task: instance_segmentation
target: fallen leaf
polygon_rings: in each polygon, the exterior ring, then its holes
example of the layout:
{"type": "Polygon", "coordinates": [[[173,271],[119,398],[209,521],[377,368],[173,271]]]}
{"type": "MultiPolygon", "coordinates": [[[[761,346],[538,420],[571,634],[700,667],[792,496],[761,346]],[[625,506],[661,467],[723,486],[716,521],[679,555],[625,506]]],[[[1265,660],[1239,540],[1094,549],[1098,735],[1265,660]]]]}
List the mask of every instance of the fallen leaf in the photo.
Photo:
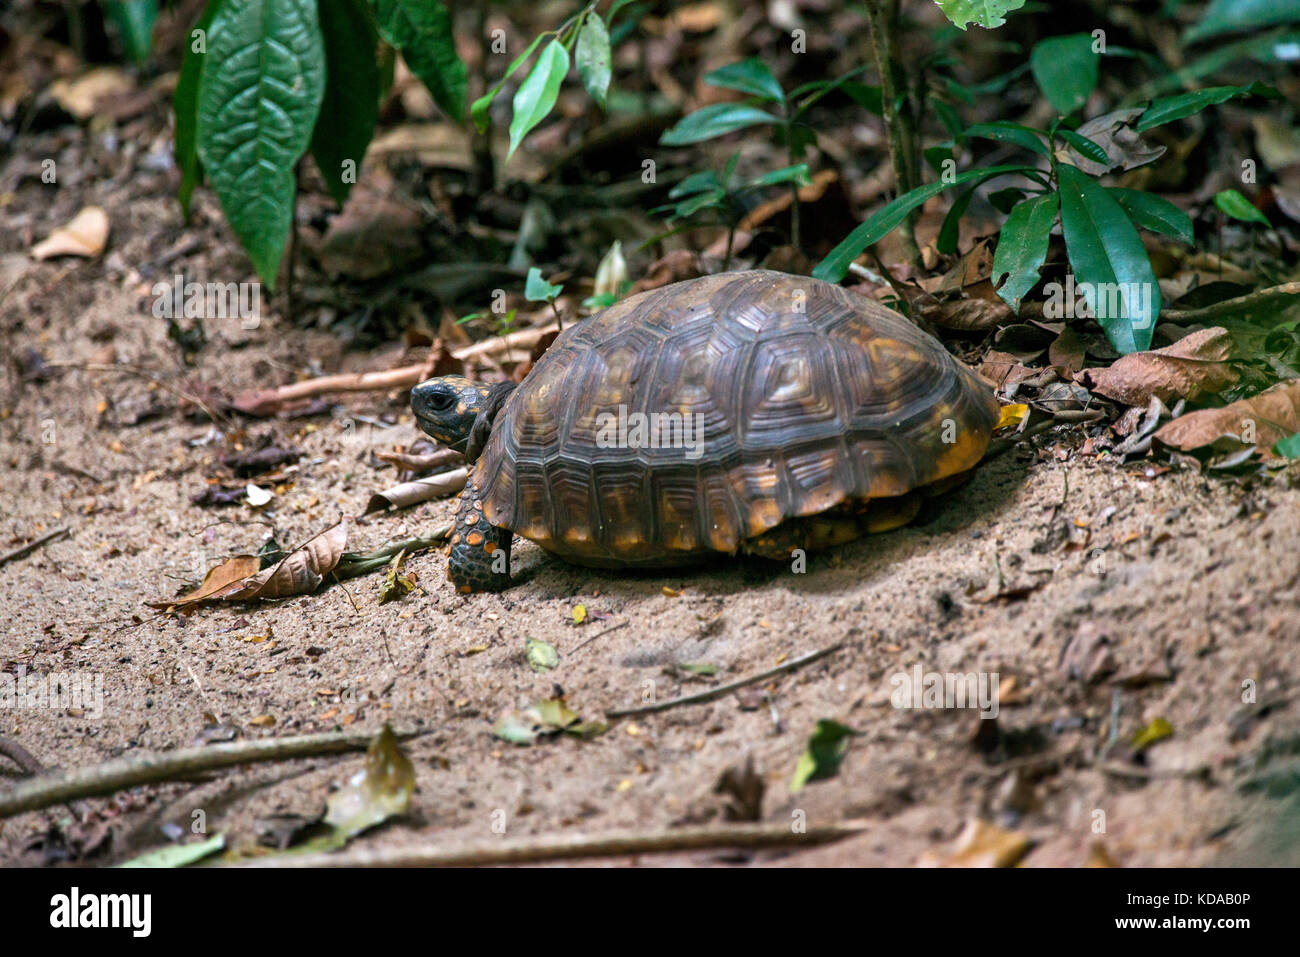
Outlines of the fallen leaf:
{"type": "Polygon", "coordinates": [[[225,834],[218,834],[207,840],[187,844],[170,846],[144,853],[117,866],[123,868],[175,868],[188,866],[225,848],[225,834]]]}
{"type": "Polygon", "coordinates": [[[334,829],[331,843],[337,845],[389,819],[406,813],[416,782],[413,766],[399,745],[390,727],[386,724],[368,748],[363,769],[355,774],[346,785],[330,797],[324,823],[334,829]]]}
{"type": "Polygon", "coordinates": [[[1231,334],[1221,326],[1193,332],[1169,346],[1155,350],[1124,355],[1106,368],[1084,370],[1076,375],[1075,379],[1097,393],[1132,406],[1146,406],[1154,396],[1167,403],[1180,397],[1192,402],[1202,395],[1216,393],[1236,383],[1239,376],[1227,363],[1231,348],[1231,334]]]}
{"type": "Polygon", "coordinates": [[[1278,442],[1300,431],[1300,379],[1281,382],[1255,395],[1220,408],[1198,410],[1179,416],[1155,432],[1154,439],[1164,445],[1187,452],[1202,449],[1231,452],[1253,448],[1258,450],[1267,458],[1274,457],[1272,447],[1278,442]]]}
{"type": "Polygon", "coordinates": [[[30,254],[36,260],[68,255],[89,258],[98,257],[104,250],[109,233],[109,220],[104,210],[96,206],[89,206],[84,208],[66,225],[56,230],[46,239],[32,247],[30,254]]]}
{"type": "Polygon", "coordinates": [[[585,604],[580,604],[575,606],[572,612],[572,618],[574,625],[582,625],[587,619],[587,610],[585,604]]]}
{"type": "Polygon", "coordinates": [[[149,602],[150,606],[156,608],[181,607],[217,597],[225,590],[242,583],[246,579],[258,573],[260,564],[257,556],[241,555],[232,558],[209,570],[199,587],[176,598],[161,601],[149,602]]]}
{"type": "Polygon", "coordinates": [[[799,759],[789,786],[790,793],[797,793],[810,781],[820,780],[834,776],[847,749],[850,739],[859,732],[832,720],[820,718],[813,733],[809,738],[804,752],[799,759]]]}
{"type": "Polygon", "coordinates": [[[469,474],[467,468],[459,468],[432,476],[399,484],[379,493],[372,495],[363,513],[365,515],[392,507],[402,508],[438,497],[450,496],[458,493],[464,488],[469,474]]]}
{"type": "Polygon", "coordinates": [[[1031,839],[1023,832],[1007,831],[973,817],[949,851],[943,857],[931,851],[923,855],[920,865],[926,867],[945,867],[991,868],[1014,867],[1032,847],[1031,839]]]}
{"type": "Polygon", "coordinates": [[[1073,165],[1092,176],[1099,176],[1118,166],[1127,171],[1150,163],[1163,155],[1167,149],[1164,145],[1149,146],[1131,126],[1144,111],[1146,107],[1130,107],[1099,116],[1081,125],[1076,132],[1100,146],[1107,153],[1108,163],[1103,164],[1083,156],[1071,147],[1058,149],[1057,158],[1073,165]]]}
{"type": "Polygon", "coordinates": [[[410,573],[403,575],[399,574],[406,557],[406,550],[402,548],[389,565],[383,582],[380,587],[380,604],[402,599],[415,588],[415,575],[410,573]]]}
{"type": "Polygon", "coordinates": [[[1157,742],[1173,735],[1174,730],[1171,724],[1162,717],[1158,717],[1134,734],[1132,741],[1132,746],[1135,751],[1142,751],[1157,742]]]}
{"type": "Polygon", "coordinates": [[[1001,406],[998,421],[994,427],[995,431],[1006,428],[1019,425],[1029,412],[1029,406],[1025,404],[1009,404],[1001,406]]]}
{"type": "Polygon", "coordinates": [[[526,644],[526,660],[530,667],[537,673],[543,673],[554,669],[559,664],[559,654],[553,646],[541,640],[529,638],[526,644]]]}
{"type": "Polygon", "coordinates": [[[70,115],[77,120],[88,120],[97,113],[97,104],[102,100],[130,93],[135,84],[130,75],[118,67],[106,66],[93,69],[76,78],[55,80],[50,86],[49,91],[54,100],[70,115]]]}

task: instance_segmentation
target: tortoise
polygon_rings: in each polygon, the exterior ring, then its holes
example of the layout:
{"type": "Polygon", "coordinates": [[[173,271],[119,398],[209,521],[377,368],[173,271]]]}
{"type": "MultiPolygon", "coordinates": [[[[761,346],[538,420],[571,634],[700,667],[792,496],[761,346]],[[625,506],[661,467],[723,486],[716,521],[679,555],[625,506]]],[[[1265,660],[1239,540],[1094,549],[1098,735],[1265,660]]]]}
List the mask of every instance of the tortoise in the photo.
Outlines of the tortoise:
{"type": "Polygon", "coordinates": [[[433,377],[412,389],[411,406],[423,431],[465,454],[473,469],[457,504],[447,575],[461,593],[508,588],[511,535],[518,534],[571,563],[605,568],[656,568],[686,565],[737,552],[782,559],[909,523],[924,499],[963,481],[985,452],[999,412],[993,392],[936,340],[894,311],[839,286],[802,276],[753,269],[701,277],[634,295],[564,330],[521,382],[486,385],[458,376],[433,377]]]}

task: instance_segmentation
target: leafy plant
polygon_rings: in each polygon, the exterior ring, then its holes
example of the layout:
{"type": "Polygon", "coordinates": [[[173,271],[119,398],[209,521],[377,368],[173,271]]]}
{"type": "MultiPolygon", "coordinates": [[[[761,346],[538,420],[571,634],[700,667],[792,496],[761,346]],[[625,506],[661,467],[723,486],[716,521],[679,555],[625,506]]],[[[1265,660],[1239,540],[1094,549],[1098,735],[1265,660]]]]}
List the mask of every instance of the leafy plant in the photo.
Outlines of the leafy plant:
{"type": "Polygon", "coordinates": [[[724,271],[730,267],[736,229],[750,209],[748,198],[753,192],[778,185],[789,184],[794,188],[811,183],[808,166],[802,163],[769,172],[744,182],[736,182],[736,173],[740,153],[732,155],[721,174],[711,170],[696,172],[680,182],[669,192],[669,198],[678,202],[653,210],[657,212],[671,211],[670,221],[692,221],[689,225],[674,229],[669,234],[703,225],[721,225],[728,229],[727,245],[723,266],[724,271]]]}
{"type": "MultiPolygon", "coordinates": [[[[348,196],[377,123],[379,100],[385,86],[384,49],[397,50],[450,119],[465,121],[468,71],[456,52],[451,9],[445,0],[209,0],[190,35],[174,98],[176,163],[181,174],[179,200],[187,217],[193,188],[206,177],[260,278],[273,290],[293,221],[298,163],[310,152],[332,195],[341,204],[348,196]]],[[[486,128],[490,105],[505,81],[549,38],[514,97],[509,154],[552,110],[575,48],[578,74],[589,94],[602,106],[610,83],[610,32],[591,1],[556,30],[543,33],[514,61],[498,83],[470,107],[469,114],[480,130],[486,128]]],[[[157,0],[115,0],[129,23],[141,22],[157,0]]],[[[606,17],[612,18],[626,0],[616,0],[606,17]]]]}
{"type": "MultiPolygon", "coordinates": [[[[1098,83],[1101,48],[1092,35],[1082,34],[1046,39],[1031,52],[1030,68],[1043,93],[1061,115],[1046,131],[1006,122],[971,125],[926,155],[943,170],[940,181],[909,190],[862,223],[814,269],[814,276],[839,281],[855,258],[892,231],[927,200],[950,186],[967,186],[953,204],[939,236],[939,251],[955,252],[957,225],[978,185],[996,177],[1019,174],[1029,185],[994,194],[1007,211],[993,265],[993,280],[1000,296],[1014,308],[1038,282],[1053,228],[1060,222],[1069,261],[1091,311],[1116,349],[1123,353],[1148,349],[1161,304],[1159,286],[1137,229],[1147,229],[1190,244],[1193,226],[1188,215],[1164,199],[1141,191],[1103,187],[1097,179],[1119,164],[1093,136],[1109,142],[1116,129],[1127,125],[1120,114],[1110,114],[1077,127],[1071,116],[1084,106],[1098,83]],[[994,140],[1030,154],[1034,165],[1004,165],[956,173],[951,150],[959,142],[975,138],[994,140]]],[[[1136,112],[1132,129],[1138,133],[1178,120],[1230,99],[1274,92],[1258,84],[1209,88],[1159,99],[1136,112]]],[[[1241,204],[1260,215],[1242,196],[1240,202],[1228,201],[1231,208],[1246,216],[1241,204]]],[[[1160,151],[1149,151],[1143,162],[1159,157],[1160,151]]]]}
{"type": "MultiPolygon", "coordinates": [[[[808,110],[826,95],[837,89],[843,89],[859,101],[869,105],[874,102],[879,113],[879,90],[850,82],[862,70],[857,70],[837,79],[810,83],[786,93],[766,64],[755,57],[713,70],[703,78],[710,85],[749,94],[749,100],[708,105],[689,114],[662,135],[660,143],[665,146],[682,146],[702,142],[755,126],[772,126],[777,132],[779,141],[785,145],[791,166],[776,173],[787,173],[799,165],[809,146],[815,143],[816,132],[806,121],[808,110]]],[[[800,244],[798,186],[807,182],[791,175],[776,181],[788,182],[792,197],[790,242],[797,248],[800,244]]],[[[679,184],[678,191],[687,183],[709,183],[702,192],[727,192],[715,174],[706,172],[679,184]]],[[[715,202],[723,202],[720,194],[715,202]]]]}

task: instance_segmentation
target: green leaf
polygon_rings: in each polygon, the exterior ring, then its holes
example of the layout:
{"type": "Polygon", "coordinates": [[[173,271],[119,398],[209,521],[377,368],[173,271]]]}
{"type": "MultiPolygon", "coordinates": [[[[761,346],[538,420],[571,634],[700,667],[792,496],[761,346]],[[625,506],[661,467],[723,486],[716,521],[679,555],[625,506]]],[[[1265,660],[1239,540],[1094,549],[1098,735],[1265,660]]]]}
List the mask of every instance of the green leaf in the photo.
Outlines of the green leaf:
{"type": "Polygon", "coordinates": [[[1158,196],[1138,190],[1119,188],[1108,188],[1107,192],[1117,201],[1136,225],[1147,230],[1169,236],[1189,245],[1194,241],[1193,223],[1190,217],[1173,203],[1158,196]]]}
{"type": "Polygon", "coordinates": [[[1154,101],[1140,117],[1135,129],[1140,132],[1190,116],[1200,112],[1209,106],[1219,104],[1235,98],[1253,95],[1271,95],[1274,91],[1262,84],[1254,83],[1248,86],[1224,86],[1207,88],[1154,101]]]}
{"type": "Polygon", "coordinates": [[[611,55],[609,35],[604,23],[598,14],[594,11],[587,16],[578,37],[575,54],[575,60],[580,79],[588,93],[603,110],[606,104],[606,97],[611,77],[611,55]]]}
{"type": "Polygon", "coordinates": [[[407,65],[426,87],[439,107],[453,120],[461,122],[465,114],[467,70],[456,51],[451,17],[444,0],[371,0],[380,34],[386,42],[400,50],[407,65]]]}
{"type": "Polygon", "coordinates": [[[960,29],[965,30],[967,24],[972,22],[986,29],[998,28],[1005,23],[1005,14],[1024,6],[1026,0],[936,0],[937,4],[950,21],[960,29]]]}
{"type": "Polygon", "coordinates": [[[702,209],[716,207],[720,207],[727,194],[723,189],[719,188],[698,194],[678,204],[674,209],[673,216],[680,219],[689,218],[702,209]]]}
{"type": "Polygon", "coordinates": [[[1094,50],[1094,38],[1089,34],[1074,34],[1046,39],[1035,45],[1030,58],[1031,70],[1039,87],[1057,112],[1062,115],[1067,115],[1082,107],[1097,85],[1099,73],[1099,56],[1094,50]]]}
{"type": "Polygon", "coordinates": [[[208,840],[165,847],[144,853],[120,864],[119,868],[177,868],[187,866],[222,850],[225,846],[224,834],[217,834],[208,840]]]}
{"type": "Polygon", "coordinates": [[[972,170],[958,175],[946,182],[942,181],[915,188],[892,201],[857,227],[814,268],[812,277],[839,283],[846,274],[851,263],[866,249],[877,242],[903,222],[911,211],[945,189],[969,182],[981,182],[1007,173],[1024,172],[1030,168],[1018,165],[1006,165],[972,170]]]}
{"type": "Polygon", "coordinates": [[[1200,21],[1185,34],[1184,43],[1191,44],[1210,37],[1232,32],[1249,31],[1285,23],[1300,22],[1300,0],[1212,0],[1204,12],[1200,21]]]}
{"type": "Polygon", "coordinates": [[[793,183],[803,186],[810,185],[812,181],[807,164],[803,163],[768,172],[748,182],[745,187],[756,188],[787,183],[793,183]]]}
{"type": "Polygon", "coordinates": [[[331,195],[341,205],[346,201],[377,123],[380,78],[376,55],[377,35],[364,0],[317,0],[326,58],[326,80],[320,115],[313,132],[311,147],[313,156],[331,195]]]}
{"type": "Polygon", "coordinates": [[[1042,134],[1028,127],[1008,122],[993,122],[995,123],[976,124],[965,130],[964,136],[988,139],[1013,144],[1044,156],[1050,155],[1048,147],[1042,134]]]}
{"type": "Polygon", "coordinates": [[[716,172],[709,170],[692,173],[671,189],[668,195],[668,199],[676,199],[711,189],[720,189],[721,185],[716,172]]]}
{"type": "Polygon", "coordinates": [[[527,134],[545,118],[554,106],[563,80],[569,68],[569,55],[563,44],[556,38],[543,49],[531,72],[517,91],[513,101],[513,116],[510,126],[510,144],[507,157],[507,162],[527,134]]]}
{"type": "Polygon", "coordinates": [[[1008,187],[991,193],[987,197],[988,202],[996,209],[1004,214],[1010,214],[1011,210],[1020,202],[1026,198],[1025,190],[1015,187],[1008,187]]]}
{"type": "Polygon", "coordinates": [[[955,255],[958,246],[960,221],[969,206],[974,193],[973,187],[962,192],[954,202],[944,219],[936,244],[937,251],[945,255],[955,255]]]}
{"type": "Polygon", "coordinates": [[[526,644],[526,660],[530,667],[537,673],[543,673],[554,669],[559,664],[559,654],[553,646],[541,640],[529,638],[526,644]]]}
{"type": "Polygon", "coordinates": [[[1074,131],[1062,128],[1055,132],[1080,154],[1086,158],[1109,167],[1112,163],[1105,149],[1094,141],[1074,131]]]}
{"type": "Polygon", "coordinates": [[[1235,189],[1227,189],[1216,194],[1214,202],[1217,208],[1233,219],[1244,222],[1254,222],[1269,226],[1270,224],[1266,216],[1248,200],[1245,196],[1235,189]]]}
{"type": "Polygon", "coordinates": [[[809,782],[834,776],[846,751],[851,737],[857,735],[857,731],[832,720],[819,719],[813,733],[809,738],[804,752],[799,759],[789,786],[790,793],[797,793],[809,782]]]}
{"type": "Polygon", "coordinates": [[[736,90],[769,102],[780,103],[784,101],[784,92],[769,68],[764,62],[756,58],[752,58],[724,66],[708,73],[704,78],[706,83],[718,87],[736,90]]]}
{"type": "Polygon", "coordinates": [[[527,48],[512,62],[503,76],[487,93],[475,100],[470,109],[471,118],[478,132],[482,133],[486,131],[489,123],[488,111],[495,97],[506,80],[525,62],[529,59],[536,48],[547,35],[543,33],[534,38],[527,48]]]}
{"type": "Polygon", "coordinates": [[[1114,347],[1123,354],[1148,350],[1161,303],[1159,288],[1148,255],[1134,226],[1119,203],[1093,179],[1069,164],[1060,164],[1058,168],[1062,224],[1069,259],[1091,311],[1114,347]]]}
{"type": "Polygon", "coordinates": [[[104,12],[116,28],[127,55],[138,64],[142,64],[148,59],[152,46],[152,30],[158,14],[158,0],[107,0],[104,12]]]}
{"type": "Polygon", "coordinates": [[[703,141],[756,125],[778,123],[777,118],[770,113],[749,105],[733,103],[722,103],[704,107],[688,115],[663,134],[659,142],[666,146],[681,146],[703,141]]]}
{"type": "Polygon", "coordinates": [[[992,281],[996,287],[1002,276],[1007,275],[1007,281],[997,290],[1000,297],[1017,312],[1022,299],[1039,281],[1040,271],[1048,252],[1051,230],[1056,218],[1059,206],[1059,197],[1054,193],[1047,193],[1020,203],[1013,208],[1001,231],[993,263],[992,281]]]}
{"type": "Polygon", "coordinates": [[[183,60],[173,100],[175,119],[174,151],[176,164],[181,176],[178,196],[184,219],[188,222],[190,202],[193,190],[202,177],[197,148],[198,88],[206,57],[207,39],[212,21],[221,7],[223,0],[209,0],[206,8],[188,36],[183,60]]]}
{"type": "Polygon", "coordinates": [[[1278,441],[1271,449],[1274,453],[1285,458],[1294,460],[1300,458],[1300,432],[1278,441]]]}
{"type": "Polygon", "coordinates": [[[525,298],[529,301],[539,301],[550,302],[554,300],[562,290],[564,286],[551,284],[542,277],[541,271],[537,266],[529,269],[526,279],[525,298]]]}
{"type": "Polygon", "coordinates": [[[295,165],[308,146],[324,91],[324,48],[315,0],[225,0],[211,25],[208,47],[211,63],[201,74],[198,93],[198,153],[230,225],[247,251],[262,281],[273,291],[282,254],[290,232],[296,191],[295,165]]]}

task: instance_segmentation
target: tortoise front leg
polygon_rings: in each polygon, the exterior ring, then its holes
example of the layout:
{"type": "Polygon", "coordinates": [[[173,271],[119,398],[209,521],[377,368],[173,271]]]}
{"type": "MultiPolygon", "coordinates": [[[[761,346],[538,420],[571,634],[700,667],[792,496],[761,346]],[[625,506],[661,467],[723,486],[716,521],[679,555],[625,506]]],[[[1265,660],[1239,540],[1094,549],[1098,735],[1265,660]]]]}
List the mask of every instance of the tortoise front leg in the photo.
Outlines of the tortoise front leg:
{"type": "Polygon", "coordinates": [[[509,563],[512,534],[509,530],[490,525],[483,513],[481,500],[476,486],[471,480],[461,493],[452,531],[448,565],[448,578],[460,593],[498,592],[510,587],[509,563]]]}

